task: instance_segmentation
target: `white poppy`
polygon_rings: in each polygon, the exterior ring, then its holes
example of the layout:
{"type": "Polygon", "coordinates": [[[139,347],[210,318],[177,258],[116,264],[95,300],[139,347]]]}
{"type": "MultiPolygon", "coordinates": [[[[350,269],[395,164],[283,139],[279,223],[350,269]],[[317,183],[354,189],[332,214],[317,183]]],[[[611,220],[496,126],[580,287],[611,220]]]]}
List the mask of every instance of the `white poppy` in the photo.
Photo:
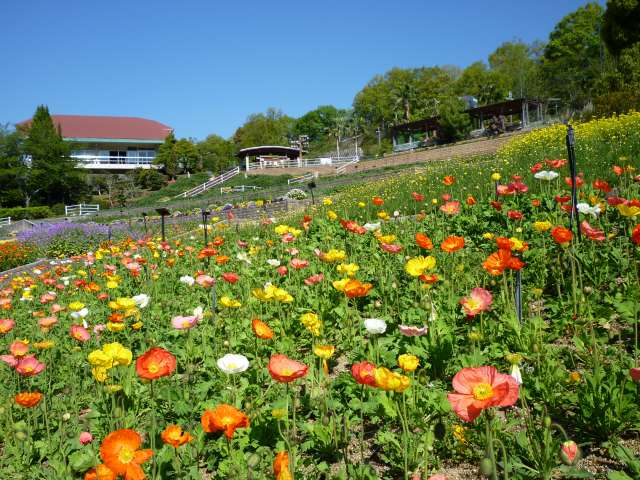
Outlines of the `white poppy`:
{"type": "Polygon", "coordinates": [[[582,214],[586,214],[590,215],[595,218],[601,213],[601,209],[599,204],[594,205],[596,206],[591,206],[587,203],[578,203],[576,206],[577,210],[582,214]]]}
{"type": "Polygon", "coordinates": [[[374,318],[369,318],[364,320],[364,324],[365,328],[369,334],[381,334],[385,332],[387,327],[385,320],[374,318]]]}
{"type": "Polygon", "coordinates": [[[249,367],[249,363],[248,359],[244,356],[239,354],[226,354],[221,358],[217,360],[217,365],[220,370],[227,374],[231,374],[244,372],[249,367]]]}
{"type": "Polygon", "coordinates": [[[85,318],[88,315],[89,311],[86,307],[78,311],[73,312],[69,315],[76,320],[85,318]]]}
{"type": "Polygon", "coordinates": [[[238,253],[237,253],[236,257],[238,260],[246,262],[247,264],[251,264],[252,263],[248,256],[249,255],[245,252],[240,252],[238,253]]]}
{"type": "Polygon", "coordinates": [[[546,171],[542,170],[534,174],[534,177],[537,179],[549,181],[556,179],[559,175],[557,172],[553,171],[546,171]]]}
{"type": "Polygon", "coordinates": [[[145,308],[148,304],[150,300],[150,297],[146,294],[143,293],[132,297],[138,308],[145,308]]]}
{"type": "Polygon", "coordinates": [[[520,369],[519,369],[518,365],[512,365],[511,373],[510,374],[514,379],[517,383],[519,386],[523,383],[520,369]]]}
{"type": "Polygon", "coordinates": [[[183,275],[185,276],[180,277],[179,281],[182,283],[183,283],[190,286],[194,285],[195,281],[196,280],[192,277],[188,275],[183,275]]]}
{"type": "Polygon", "coordinates": [[[366,230],[371,232],[374,231],[379,230],[381,226],[381,223],[379,222],[377,223],[365,223],[363,226],[366,230]]]}
{"type": "Polygon", "coordinates": [[[275,267],[279,267],[281,263],[278,259],[268,259],[267,262],[270,266],[275,267]]]}

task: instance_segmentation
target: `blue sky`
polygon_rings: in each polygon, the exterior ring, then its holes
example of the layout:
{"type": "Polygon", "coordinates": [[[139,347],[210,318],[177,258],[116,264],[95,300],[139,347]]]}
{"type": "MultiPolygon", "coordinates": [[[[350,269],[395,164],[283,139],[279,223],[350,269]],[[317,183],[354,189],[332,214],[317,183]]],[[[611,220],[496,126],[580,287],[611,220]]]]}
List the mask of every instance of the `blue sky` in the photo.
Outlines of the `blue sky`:
{"type": "Polygon", "coordinates": [[[569,0],[501,1],[367,0],[317,1],[113,0],[99,2],[88,0],[24,0],[7,2],[2,6],[0,94],[0,123],[14,123],[30,117],[38,104],[48,104],[51,113],[140,116],[157,120],[174,127],[177,136],[202,138],[211,133],[230,136],[249,114],[275,107],[294,117],[325,103],[349,108],[355,95],[374,75],[392,68],[453,64],[463,67],[477,60],[484,60],[503,40],[545,40],[557,21],[586,1],[569,0]]]}

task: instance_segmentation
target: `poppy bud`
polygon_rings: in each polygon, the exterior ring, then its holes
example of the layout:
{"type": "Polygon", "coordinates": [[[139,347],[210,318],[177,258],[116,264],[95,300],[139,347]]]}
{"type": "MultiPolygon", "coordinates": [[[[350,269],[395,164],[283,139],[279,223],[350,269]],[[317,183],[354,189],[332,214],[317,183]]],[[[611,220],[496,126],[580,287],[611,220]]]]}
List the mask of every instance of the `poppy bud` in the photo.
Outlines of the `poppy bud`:
{"type": "Polygon", "coordinates": [[[17,432],[16,433],[16,439],[23,441],[27,439],[27,434],[23,431],[19,431],[17,432]]]}
{"type": "Polygon", "coordinates": [[[493,474],[494,470],[494,466],[492,460],[486,457],[481,461],[480,466],[480,471],[484,476],[489,477],[493,474]]]}
{"type": "Polygon", "coordinates": [[[544,426],[549,429],[552,423],[552,422],[550,417],[546,416],[544,419],[544,426]]]}
{"type": "Polygon", "coordinates": [[[560,454],[561,461],[565,464],[569,466],[575,465],[580,458],[580,452],[578,446],[573,440],[562,442],[560,454]]]}
{"type": "Polygon", "coordinates": [[[260,458],[257,454],[253,453],[254,454],[251,454],[247,460],[247,465],[252,469],[256,467],[260,462],[260,458]]]}

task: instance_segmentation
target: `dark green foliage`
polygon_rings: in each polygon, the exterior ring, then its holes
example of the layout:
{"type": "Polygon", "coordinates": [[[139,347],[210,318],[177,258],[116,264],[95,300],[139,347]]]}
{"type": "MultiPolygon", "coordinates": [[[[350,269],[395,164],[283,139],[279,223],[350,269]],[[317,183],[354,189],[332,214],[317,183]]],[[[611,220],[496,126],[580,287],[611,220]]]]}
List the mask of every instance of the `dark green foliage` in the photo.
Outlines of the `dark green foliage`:
{"type": "Polygon", "coordinates": [[[608,49],[613,55],[617,56],[624,50],[632,46],[636,43],[640,42],[640,1],[636,0],[608,0],[603,18],[602,31],[602,37],[608,49]]]}
{"type": "Polygon", "coordinates": [[[136,169],[133,173],[133,177],[135,185],[143,189],[150,190],[158,190],[163,187],[166,182],[165,178],[158,170],[152,169],[136,169]]]}
{"type": "Polygon", "coordinates": [[[284,114],[279,110],[271,108],[265,113],[251,114],[245,124],[237,129],[233,137],[233,141],[237,150],[245,148],[263,145],[283,145],[288,146],[294,120],[284,114]]]}
{"type": "Polygon", "coordinates": [[[196,145],[198,151],[202,162],[202,168],[214,174],[220,173],[237,162],[237,159],[234,155],[234,145],[232,141],[223,138],[217,135],[213,134],[207,137],[196,145]]]}
{"type": "Polygon", "coordinates": [[[40,206],[36,207],[27,207],[0,208],[0,218],[9,217],[14,221],[24,219],[37,219],[50,217],[52,213],[49,207],[45,206],[40,206]]]}
{"type": "Polygon", "coordinates": [[[439,124],[440,122],[439,139],[443,142],[452,142],[466,138],[471,129],[471,122],[469,116],[464,112],[465,106],[461,101],[452,100],[441,105],[439,124]]]}

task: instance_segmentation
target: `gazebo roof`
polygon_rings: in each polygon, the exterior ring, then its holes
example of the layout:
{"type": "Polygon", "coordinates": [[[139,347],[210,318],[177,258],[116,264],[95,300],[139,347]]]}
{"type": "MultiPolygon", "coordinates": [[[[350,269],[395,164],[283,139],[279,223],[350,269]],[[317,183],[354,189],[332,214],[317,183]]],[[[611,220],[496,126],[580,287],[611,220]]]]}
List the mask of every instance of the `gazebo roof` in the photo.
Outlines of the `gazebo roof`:
{"type": "Polygon", "coordinates": [[[538,100],[519,98],[520,99],[515,99],[477,107],[466,110],[467,113],[472,117],[481,117],[479,116],[487,117],[503,115],[522,114],[522,110],[524,105],[535,108],[542,103],[538,100]]]}
{"type": "Polygon", "coordinates": [[[257,146],[241,149],[236,155],[241,158],[248,157],[253,157],[267,155],[275,155],[286,156],[293,159],[298,158],[300,154],[300,148],[281,146],[257,146]]]}
{"type": "Polygon", "coordinates": [[[403,132],[407,133],[414,132],[418,132],[438,130],[439,128],[439,124],[438,119],[440,118],[436,116],[407,123],[395,125],[391,127],[392,134],[403,132]]]}

